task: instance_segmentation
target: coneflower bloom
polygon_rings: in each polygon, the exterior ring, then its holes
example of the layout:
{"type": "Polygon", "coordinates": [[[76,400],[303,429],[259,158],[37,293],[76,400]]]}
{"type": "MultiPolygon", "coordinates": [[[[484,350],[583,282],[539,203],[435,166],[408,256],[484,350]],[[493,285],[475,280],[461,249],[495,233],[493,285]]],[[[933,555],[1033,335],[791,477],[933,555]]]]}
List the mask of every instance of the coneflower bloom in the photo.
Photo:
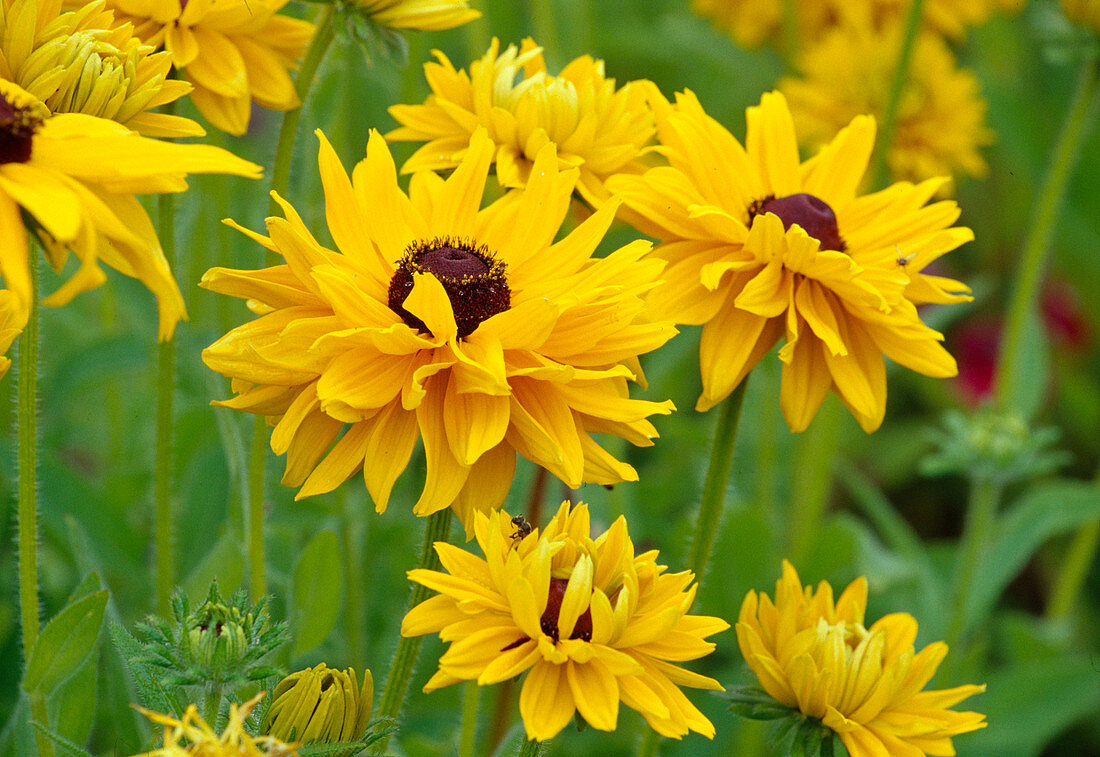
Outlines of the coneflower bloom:
{"type": "Polygon", "coordinates": [[[947,645],[936,641],[918,652],[913,648],[918,622],[908,613],[890,613],[866,628],[867,579],[861,577],[848,586],[834,604],[832,587],[824,581],[815,589],[803,587],[793,566],[784,560],[782,578],[776,583],[775,600],[750,590],[742,605],[735,631],[743,657],[767,693],[779,703],[818,720],[838,734],[851,757],[953,755],[952,737],[986,727],[984,714],[948,709],[965,699],[986,689],[984,685],[964,685],[949,689],[922,691],[948,652],[947,645]]]}
{"type": "Polygon", "coordinates": [[[716,647],[705,638],[730,628],[721,618],[689,614],[696,592],[691,571],[667,574],[654,549],[637,556],[622,515],[604,533],[592,539],[587,505],[572,508],[565,501],[543,531],[518,529],[506,512],[476,513],[474,530],[483,558],[441,541],[434,546],[446,573],[416,568],[408,578],[440,593],[411,609],[401,624],[404,637],[437,632],[449,645],[425,691],[472,679],[485,686],[526,673],[518,704],[528,739],[546,740],[557,734],[577,712],[594,728],[610,732],[616,728],[620,702],[640,712],[652,728],[665,737],[681,738],[692,730],[712,739],[715,727],[682,693],[681,686],[721,691],[720,683],[675,664],[704,657],[716,647]]]}
{"type": "Polygon", "coordinates": [[[160,339],[170,338],[175,325],[185,314],[183,301],[150,221],[134,193],[159,193],[185,190],[187,173],[227,173],[258,178],[260,167],[213,146],[176,144],[143,137],[114,121],[81,114],[51,115],[45,105],[11,82],[0,80],[0,239],[0,272],[12,297],[10,322],[25,325],[31,298],[29,243],[23,217],[29,218],[53,268],[61,270],[71,249],[81,262],[66,282],[42,301],[48,305],[63,305],[81,292],[94,288],[106,281],[100,262],[142,281],[157,297],[160,339]]]}
{"type": "Polygon", "coordinates": [[[251,736],[245,728],[245,723],[252,709],[265,694],[261,692],[242,705],[230,704],[228,721],[220,735],[200,716],[194,704],[189,704],[183,716],[178,719],[139,707],[135,708],[155,723],[165,726],[163,747],[133,757],[255,757],[297,757],[296,744],[288,744],[273,736],[251,736]]]}
{"type": "Polygon", "coordinates": [[[704,412],[725,398],[780,339],[786,340],[778,355],[783,364],[780,404],[789,427],[797,432],[806,428],[831,388],[869,433],[881,424],[885,410],[886,382],[883,355],[926,376],[944,377],[956,374],[956,362],[940,343],[943,336],[922,323],[915,305],[964,301],[968,288],[959,282],[922,272],[931,262],[974,237],[969,229],[950,226],[960,216],[956,202],[944,201],[927,204],[946,180],[933,178],[916,185],[903,182],[861,197],[858,190],[874,143],[875,123],[871,117],[858,116],[812,159],[800,161],[794,124],[782,94],[764,94],[760,105],[748,109],[745,147],[707,114],[690,90],[679,95],[674,106],[653,90],[662,153],[671,165],[651,169],[643,176],[611,177],[607,187],[623,197],[631,222],[661,241],[653,253],[669,262],[662,285],[650,297],[656,313],[680,323],[703,324],[700,357],[703,390],[696,407],[704,412]]]}
{"type": "MultiPolygon", "coordinates": [[[[988,168],[978,149],[993,143],[994,135],[986,123],[987,104],[980,94],[979,82],[972,72],[958,67],[954,57],[940,36],[926,31],[915,40],[909,78],[901,94],[893,138],[886,157],[892,178],[914,181],[962,173],[981,179],[988,168]]],[[[858,114],[883,115],[887,106],[886,95],[894,77],[901,30],[896,23],[882,29],[854,22],[837,27],[820,42],[807,48],[796,60],[800,76],[781,79],[779,87],[788,100],[794,120],[799,126],[799,139],[814,150],[826,143],[858,114]]]]}
{"type": "Polygon", "coordinates": [[[505,187],[520,187],[527,183],[535,157],[546,143],[555,143],[561,166],[577,166],[581,172],[576,189],[590,205],[599,205],[609,197],[603,182],[613,173],[640,173],[648,166],[641,158],[642,149],[654,136],[653,118],[640,83],[628,83],[616,89],[615,80],[605,77],[604,62],[584,55],[570,62],[556,77],[547,72],[541,49],[528,37],[518,49],[512,44],[501,53],[495,37],[486,55],[471,64],[470,71],[456,70],[445,54],[435,50],[436,62],[425,63],[425,75],[433,91],[424,104],[391,106],[389,112],[402,126],[386,134],[389,141],[428,141],[403,165],[402,172],[454,169],[465,154],[473,131],[482,127],[494,143],[497,180],[505,187]]]}
{"type": "Polygon", "coordinates": [[[504,500],[512,479],[517,453],[545,468],[574,488],[585,482],[607,484],[636,479],[636,471],[601,448],[591,434],[610,434],[647,446],[657,433],[646,417],[671,411],[672,405],[628,398],[628,382],[638,377],[637,357],[663,344],[675,332],[670,324],[649,318],[645,296],[660,278],[661,260],[641,260],[651,245],[638,240],[602,258],[591,257],[615,216],[617,203],[611,202],[564,238],[553,241],[568,212],[578,170],[561,169],[552,143],[541,149],[527,186],[481,209],[484,187],[495,147],[480,130],[460,164],[446,181],[430,171],[414,174],[408,195],[398,187],[396,169],[384,138],[374,132],[350,180],[322,134],[319,158],[329,229],[339,251],[321,246],[288,203],[279,199],[287,219],[267,218],[268,236],[245,232],[287,262],[258,272],[213,268],[203,277],[203,287],[248,300],[260,317],[233,330],[202,353],[207,366],[231,378],[236,397],[218,404],[267,416],[274,427],[271,449],[288,457],[283,484],[300,488],[298,498],[330,491],[361,469],[377,511],[385,511],[395,479],[405,469],[418,438],[422,439],[428,472],[415,512],[424,516],[452,505],[469,530],[474,510],[494,508],[504,500]]]}
{"type": "Polygon", "coordinates": [[[143,42],[168,52],[175,67],[194,88],[190,96],[196,107],[209,122],[226,133],[240,136],[248,130],[252,101],[268,109],[286,111],[299,106],[300,102],[289,74],[313,36],[314,28],[310,22],[278,14],[288,0],[122,0],[107,0],[121,22],[132,22],[136,34],[143,42]]]}
{"type": "Polygon", "coordinates": [[[351,4],[357,7],[373,22],[389,28],[408,30],[444,30],[453,28],[473,20],[481,16],[479,11],[469,8],[469,0],[351,0],[351,4]]]}
{"type": "Polygon", "coordinates": [[[193,88],[185,81],[169,78],[172,57],[166,52],[157,53],[134,36],[131,24],[115,24],[114,14],[106,8],[104,0],[97,0],[62,13],[60,2],[40,2],[36,0],[4,0],[0,15],[0,76],[16,84],[45,104],[51,113],[82,113],[117,121],[146,136],[161,137],[201,136],[205,131],[196,122],[180,116],[148,111],[184,96],[193,88]]]}

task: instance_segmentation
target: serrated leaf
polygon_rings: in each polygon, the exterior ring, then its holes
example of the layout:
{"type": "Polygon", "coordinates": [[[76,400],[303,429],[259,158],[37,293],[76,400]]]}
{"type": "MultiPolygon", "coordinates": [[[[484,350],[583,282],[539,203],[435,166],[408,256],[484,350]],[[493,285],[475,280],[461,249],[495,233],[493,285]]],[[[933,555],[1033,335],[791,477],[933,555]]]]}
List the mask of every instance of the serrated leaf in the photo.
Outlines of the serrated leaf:
{"type": "Polygon", "coordinates": [[[99,634],[109,593],[104,590],[83,598],[67,606],[48,622],[34,643],[23,682],[23,689],[29,693],[39,693],[46,696],[64,680],[74,673],[91,654],[99,634]]]}
{"type": "Polygon", "coordinates": [[[316,534],[307,545],[300,556],[294,571],[292,587],[292,635],[294,642],[292,657],[296,657],[323,643],[337,622],[344,586],[344,573],[339,540],[333,531],[325,530],[316,534]]]}
{"type": "Polygon", "coordinates": [[[37,721],[32,722],[35,729],[49,738],[53,743],[56,748],[54,754],[57,755],[65,755],[69,757],[94,757],[90,753],[72,741],[53,731],[37,721]]]}
{"type": "Polygon", "coordinates": [[[163,712],[180,711],[172,706],[171,698],[160,682],[160,673],[143,661],[146,648],[121,625],[112,623],[110,629],[113,643],[137,688],[138,696],[141,704],[148,709],[163,712]]]}

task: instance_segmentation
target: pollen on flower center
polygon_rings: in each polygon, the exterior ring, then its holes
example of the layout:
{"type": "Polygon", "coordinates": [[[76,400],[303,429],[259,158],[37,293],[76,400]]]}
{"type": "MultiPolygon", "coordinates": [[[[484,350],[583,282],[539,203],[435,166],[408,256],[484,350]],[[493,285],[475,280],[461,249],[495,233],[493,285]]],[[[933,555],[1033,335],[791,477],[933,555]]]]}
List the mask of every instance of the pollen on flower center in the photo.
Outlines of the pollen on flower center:
{"type": "Polygon", "coordinates": [[[16,162],[24,163],[30,160],[34,133],[44,120],[32,108],[20,103],[18,93],[0,90],[0,164],[16,162]],[[8,99],[14,94],[13,101],[8,99]]]}
{"type": "Polygon", "coordinates": [[[510,308],[510,290],[507,279],[505,264],[497,259],[484,245],[476,246],[471,241],[446,238],[438,238],[425,242],[416,242],[409,246],[401,259],[390,283],[388,293],[388,304],[411,328],[430,333],[426,324],[404,308],[403,304],[413,288],[415,273],[431,273],[441,283],[449,298],[457,326],[457,336],[462,339],[472,333],[483,320],[510,308]]]}
{"type": "Polygon", "coordinates": [[[769,212],[778,216],[787,230],[793,224],[798,224],[807,234],[820,242],[820,249],[844,252],[848,248],[840,236],[835,213],[829,205],[818,197],[808,193],[798,193],[778,198],[770,197],[754,202],[749,210],[750,223],[758,215],[769,212]]]}
{"type": "MultiPolygon", "coordinates": [[[[542,631],[553,638],[555,642],[559,640],[559,633],[558,621],[562,603],[568,584],[568,579],[560,578],[552,578],[550,582],[548,599],[545,611],[540,619],[540,627],[542,631]]],[[[572,633],[569,638],[590,641],[592,636],[592,617],[590,609],[586,609],[577,620],[572,633]]]]}

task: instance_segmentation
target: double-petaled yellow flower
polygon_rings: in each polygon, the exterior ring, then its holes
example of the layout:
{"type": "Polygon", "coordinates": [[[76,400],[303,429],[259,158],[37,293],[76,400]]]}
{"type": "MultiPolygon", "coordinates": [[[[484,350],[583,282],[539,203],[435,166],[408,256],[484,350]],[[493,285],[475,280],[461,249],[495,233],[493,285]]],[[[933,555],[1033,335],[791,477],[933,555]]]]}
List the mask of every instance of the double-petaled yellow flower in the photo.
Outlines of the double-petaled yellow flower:
{"type": "Polygon", "coordinates": [[[434,545],[446,573],[422,569],[409,571],[410,579],[440,593],[410,610],[401,624],[404,637],[436,632],[449,646],[425,692],[470,679],[487,686],[526,673],[518,703],[528,739],[546,740],[557,734],[577,712],[594,728],[607,731],[616,729],[620,702],[640,712],[652,728],[665,737],[681,738],[691,730],[713,738],[713,724],[682,694],[681,686],[721,691],[720,683],[675,664],[704,657],[715,648],[706,638],[730,627],[720,618],[689,614],[696,592],[691,571],[667,574],[655,550],[636,555],[622,515],[596,539],[591,536],[588,508],[583,503],[571,509],[566,501],[543,531],[518,529],[506,512],[476,513],[474,529],[483,559],[442,541],[434,545]]]}
{"type": "Polygon", "coordinates": [[[135,708],[154,722],[165,726],[163,747],[133,757],[297,757],[296,744],[287,744],[273,736],[251,736],[245,728],[245,723],[252,709],[263,696],[262,692],[241,705],[231,704],[227,723],[220,735],[199,715],[195,704],[188,705],[183,717],[178,719],[139,707],[135,708]]]}
{"type": "Polygon", "coordinates": [[[703,324],[700,352],[703,391],[696,408],[705,411],[724,399],[781,338],[786,340],[778,355],[783,364],[780,404],[789,427],[804,430],[832,388],[868,433],[880,426],[885,412],[886,378],[883,355],[922,374],[939,377],[956,375],[956,362],[940,343],[943,336],[922,323],[915,305],[964,301],[969,290],[957,281],[924,273],[925,266],[974,237],[969,229],[950,226],[960,214],[954,201],[927,203],[946,180],[933,178],[915,185],[903,182],[861,197],[858,190],[874,144],[875,122],[871,117],[858,116],[812,159],[800,161],[794,123],[781,93],[765,94],[759,106],[748,108],[745,146],[707,115],[691,91],[678,95],[674,106],[653,90],[662,153],[670,162],[639,177],[612,176],[607,187],[623,197],[631,222],[662,242],[653,251],[669,264],[650,300],[658,314],[680,323],[703,324]]]}
{"type": "Polygon", "coordinates": [[[767,595],[750,591],[743,602],[736,628],[741,653],[766,692],[779,703],[818,720],[838,734],[851,757],[919,757],[955,754],[952,737],[985,727],[984,714],[948,709],[961,701],[985,690],[985,685],[963,685],[951,689],[922,691],[947,653],[947,645],[937,641],[916,653],[913,645],[918,627],[914,617],[903,612],[884,616],[868,628],[864,624],[867,596],[867,580],[861,577],[847,587],[834,604],[832,587],[824,581],[815,589],[803,587],[794,568],[784,560],[782,578],[777,582],[774,601],[767,595]]]}
{"type": "Polygon", "coordinates": [[[640,154],[654,134],[653,118],[640,83],[628,83],[619,89],[605,74],[603,62],[584,55],[572,61],[556,77],[547,72],[541,49],[527,38],[519,50],[513,45],[501,52],[495,37],[488,52],[466,70],[456,70],[444,53],[434,51],[438,62],[424,64],[426,77],[433,90],[424,105],[394,105],[388,110],[402,126],[386,134],[388,140],[428,141],[403,165],[403,172],[453,169],[466,153],[472,133],[481,127],[495,143],[496,176],[504,187],[521,187],[527,183],[535,158],[546,144],[555,143],[561,167],[574,166],[581,170],[576,189],[586,201],[595,206],[609,199],[603,182],[614,173],[641,173],[647,166],[640,154]]]}
{"type": "Polygon", "coordinates": [[[499,507],[510,485],[518,452],[576,488],[583,482],[609,484],[638,478],[635,469],[608,454],[591,435],[608,434],[648,446],[657,433],[646,417],[671,411],[672,405],[628,398],[628,382],[640,376],[636,357],[661,345],[675,333],[670,323],[651,320],[645,297],[660,276],[661,260],[642,260],[650,244],[636,241],[600,259],[592,256],[614,218],[618,203],[611,202],[558,242],[554,240],[568,212],[578,170],[561,169],[552,143],[537,155],[527,186],[481,209],[484,187],[495,147],[483,132],[476,132],[461,163],[446,181],[430,171],[414,174],[407,196],[398,186],[395,166],[383,137],[372,132],[365,157],[349,178],[321,133],[320,161],[328,227],[339,251],[320,245],[289,204],[279,199],[287,219],[267,218],[268,236],[245,232],[287,262],[258,272],[214,268],[203,277],[203,287],[248,300],[260,317],[233,330],[202,353],[207,366],[231,378],[236,397],[218,404],[267,416],[274,427],[271,449],[288,457],[283,484],[299,487],[298,498],[330,491],[361,469],[378,512],[386,509],[394,482],[406,466],[418,439],[423,441],[427,472],[415,513],[425,515],[452,506],[469,530],[473,511],[499,507]]]}
{"type": "Polygon", "coordinates": [[[244,134],[248,127],[252,102],[271,109],[286,111],[299,106],[300,102],[288,72],[302,55],[314,32],[313,24],[277,13],[288,0],[107,0],[121,22],[132,22],[137,36],[147,44],[164,49],[171,55],[173,64],[194,88],[190,99],[206,119],[220,130],[236,135],[244,134]]]}

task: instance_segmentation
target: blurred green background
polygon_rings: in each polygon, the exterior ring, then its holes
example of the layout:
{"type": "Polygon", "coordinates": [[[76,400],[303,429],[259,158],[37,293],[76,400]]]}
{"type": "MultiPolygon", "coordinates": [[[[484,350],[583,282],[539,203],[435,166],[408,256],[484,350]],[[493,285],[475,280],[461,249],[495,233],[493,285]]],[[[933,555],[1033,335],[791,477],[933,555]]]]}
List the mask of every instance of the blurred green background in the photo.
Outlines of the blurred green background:
{"type": "MultiPolygon", "coordinates": [[[[894,611],[911,612],[920,621],[919,647],[945,636],[946,592],[968,496],[962,476],[923,476],[918,470],[946,410],[972,408],[960,380],[932,380],[904,370],[891,371],[887,420],[875,435],[865,435],[832,397],[806,433],[791,435],[778,407],[779,364],[773,352],[751,376],[727,507],[697,610],[733,621],[746,590],[773,591],[783,557],[792,558],[805,584],[827,578],[837,590],[861,573],[870,581],[869,620],[894,611]],[[825,508],[819,522],[805,515],[825,508]]],[[[986,600],[974,608],[977,632],[949,657],[952,678],[933,680],[936,687],[985,682],[989,691],[961,705],[988,714],[989,728],[954,740],[960,755],[1100,755],[1100,572],[1094,559],[1072,611],[1052,618],[1048,606],[1074,532],[1098,510],[1093,480],[1100,460],[1100,254],[1100,131],[1086,140],[1055,237],[1049,281],[1054,305],[1073,303],[1074,340],[1050,330],[1036,341],[1033,388],[1038,402],[1037,423],[1061,429],[1059,447],[1072,455],[1059,476],[1020,483],[1006,491],[1006,514],[983,570],[986,600]]],[[[156,310],[148,290],[112,272],[108,285],[42,315],[40,410],[40,591],[44,618],[54,615],[84,576],[94,570],[110,593],[108,620],[130,626],[155,608],[151,539],[156,310]]],[[[691,12],[687,0],[473,0],[485,17],[451,32],[408,34],[407,60],[365,52],[351,39],[339,38],[324,62],[303,116],[288,196],[320,239],[326,239],[313,128],[324,129],[348,168],[363,155],[368,130],[395,127],[385,108],[427,96],[421,65],[437,47],[459,67],[484,53],[493,35],[507,45],[530,35],[545,47],[551,73],[581,53],[605,59],[608,74],[621,81],[650,78],[667,94],[690,87],[710,114],[743,138],[745,111],[785,73],[783,60],[771,50],[745,51],[691,12]]],[[[266,181],[200,176],[179,202],[179,279],[192,319],[177,329],[179,375],[174,479],[179,577],[194,601],[215,575],[225,595],[245,583],[243,502],[251,417],[209,407],[210,399],[228,397],[228,385],[200,363],[200,351],[249,315],[241,303],[196,288],[202,272],[214,264],[253,269],[264,265],[264,250],[217,221],[226,216],[259,230],[267,206],[266,181]]],[[[990,177],[957,184],[962,221],[977,237],[945,260],[952,275],[974,286],[975,302],[925,313],[964,364],[992,347],[1035,197],[1076,76],[1077,62],[1050,55],[1042,24],[1053,4],[1035,1],[1015,17],[995,16],[954,48],[980,78],[997,144],[985,151],[990,177]]],[[[422,471],[415,462],[399,482],[388,513],[376,516],[358,477],[329,495],[298,502],[278,482],[284,461],[268,458],[267,570],[276,613],[296,627],[311,599],[339,608],[329,633],[311,649],[292,644],[275,654],[287,670],[313,665],[371,667],[380,686],[393,650],[424,526],[408,511],[422,471]],[[318,565],[310,598],[293,579],[306,545],[327,531],[340,546],[318,565]]],[[[685,566],[715,418],[692,411],[699,389],[696,328],[689,329],[645,361],[651,399],[672,398],[680,412],[655,420],[662,437],[652,449],[617,448],[641,473],[636,484],[580,489],[600,527],[625,512],[637,545],[656,548],[673,571],[685,566]]],[[[66,726],[95,753],[127,755],[146,748],[151,729],[128,705],[134,696],[118,657],[103,634],[98,658],[78,683],[81,712],[66,726]]],[[[461,687],[421,694],[443,647],[432,637],[424,645],[406,708],[408,722],[390,748],[410,756],[455,754],[461,687]]],[[[688,692],[718,728],[713,743],[697,735],[661,747],[665,755],[766,755],[767,727],[733,716],[723,701],[704,692],[688,692]]],[[[0,722],[15,708],[20,658],[14,537],[0,540],[0,722]]],[[[645,723],[624,707],[617,733],[567,730],[553,741],[550,754],[632,754],[645,723]]],[[[280,115],[263,112],[246,138],[210,138],[269,169],[280,115]]],[[[718,651],[693,666],[731,686],[749,682],[732,630],[716,637],[718,651]]],[[[14,535],[14,439],[0,437],[0,521],[14,535]]],[[[499,686],[482,691],[481,750],[487,755],[499,686]]],[[[533,470],[522,461],[506,509],[521,512],[533,470]]],[[[0,401],[0,426],[12,428],[14,400],[0,401]]],[[[609,248],[637,236],[625,226],[612,232],[609,248]]],[[[0,382],[0,393],[13,396],[14,370],[0,382]]],[[[9,732],[0,739],[0,755],[14,750],[9,732]]],[[[553,482],[546,506],[566,496],[553,482]]],[[[60,281],[44,269],[43,293],[60,281]]],[[[399,161],[414,145],[395,146],[399,161]]]]}

